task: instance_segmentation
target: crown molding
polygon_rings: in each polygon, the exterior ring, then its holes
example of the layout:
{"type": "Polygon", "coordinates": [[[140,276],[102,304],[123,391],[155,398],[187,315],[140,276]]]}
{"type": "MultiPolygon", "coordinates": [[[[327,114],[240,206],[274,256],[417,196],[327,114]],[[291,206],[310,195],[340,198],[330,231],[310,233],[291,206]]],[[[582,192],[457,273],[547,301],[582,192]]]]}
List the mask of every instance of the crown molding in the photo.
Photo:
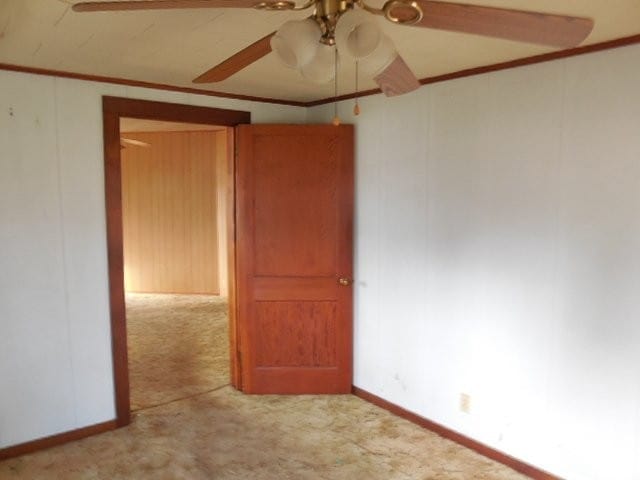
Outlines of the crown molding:
{"type": "Polygon", "coordinates": [[[300,107],[306,107],[308,103],[282,99],[234,94],[223,92],[193,88],[143,81],[115,77],[87,74],[34,67],[4,63],[0,63],[0,70],[12,71],[33,74],[75,79],[88,81],[147,88],[192,94],[234,99],[247,101],[276,104],[300,107]]]}
{"type": "MultiPolygon", "coordinates": [[[[308,108],[340,101],[364,97],[383,93],[379,89],[375,89],[305,102],[282,99],[234,94],[215,91],[113,77],[78,73],[4,63],[0,63],[0,70],[12,71],[35,74],[131,86],[224,98],[308,108]]],[[[598,43],[502,62],[420,79],[420,84],[425,85],[497,71],[515,68],[607,50],[618,48],[640,43],[640,34],[629,36],[598,43]]]]}
{"type": "MultiPolygon", "coordinates": [[[[523,58],[484,66],[471,68],[441,75],[423,78],[419,80],[420,85],[425,85],[497,71],[510,69],[576,56],[622,47],[640,43],[640,34],[630,36],[603,42],[523,58]]],[[[314,101],[307,102],[305,106],[310,107],[333,103],[334,102],[369,96],[383,93],[380,89],[372,89],[361,92],[326,98],[314,101]]]]}

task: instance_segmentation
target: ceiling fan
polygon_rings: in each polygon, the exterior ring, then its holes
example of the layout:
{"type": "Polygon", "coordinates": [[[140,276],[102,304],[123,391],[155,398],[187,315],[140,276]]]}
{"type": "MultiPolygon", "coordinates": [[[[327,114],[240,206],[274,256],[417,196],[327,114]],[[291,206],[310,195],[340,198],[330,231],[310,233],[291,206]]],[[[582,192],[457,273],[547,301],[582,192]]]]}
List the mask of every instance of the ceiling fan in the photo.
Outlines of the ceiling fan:
{"type": "Polygon", "coordinates": [[[503,39],[564,48],[573,47],[581,43],[590,33],[594,25],[593,20],[586,18],[428,0],[387,0],[381,8],[376,8],[361,0],[306,0],[300,4],[293,0],[127,0],[82,2],[73,5],[73,11],[80,12],[212,8],[250,8],[269,11],[293,11],[313,9],[311,16],[304,20],[286,22],[279,30],[262,38],[195,78],[194,83],[221,82],[274,50],[285,64],[299,70],[306,78],[321,82],[331,81],[337,72],[338,56],[355,59],[362,70],[371,75],[384,93],[389,97],[409,92],[421,85],[388,38],[382,33],[374,18],[381,16],[397,25],[429,28],[474,34],[503,39]]]}

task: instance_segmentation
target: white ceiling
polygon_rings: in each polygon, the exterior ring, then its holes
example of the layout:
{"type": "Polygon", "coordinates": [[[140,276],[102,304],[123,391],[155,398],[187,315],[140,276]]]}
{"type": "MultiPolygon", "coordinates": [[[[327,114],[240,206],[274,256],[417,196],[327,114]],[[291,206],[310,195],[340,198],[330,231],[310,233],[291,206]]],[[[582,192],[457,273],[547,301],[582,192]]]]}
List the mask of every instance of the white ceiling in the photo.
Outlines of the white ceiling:
{"type": "MultiPolygon", "coordinates": [[[[207,9],[86,13],[74,13],[70,8],[71,0],[0,0],[0,63],[120,78],[244,95],[300,101],[311,101],[333,96],[333,84],[319,85],[305,81],[296,71],[284,68],[272,53],[224,82],[208,85],[191,84],[193,78],[260,38],[274,31],[287,20],[306,17],[310,12],[263,12],[250,9],[207,9]]],[[[464,34],[393,25],[383,19],[377,19],[419,79],[553,51],[551,48],[464,34]]],[[[640,33],[640,0],[462,0],[465,3],[590,17],[595,20],[595,29],[583,44],[592,44],[640,33]]],[[[354,67],[344,62],[339,77],[339,95],[354,91],[354,67]]],[[[360,78],[360,90],[377,88],[370,78],[360,78]]],[[[380,5],[383,0],[371,0],[372,5],[380,5]]]]}

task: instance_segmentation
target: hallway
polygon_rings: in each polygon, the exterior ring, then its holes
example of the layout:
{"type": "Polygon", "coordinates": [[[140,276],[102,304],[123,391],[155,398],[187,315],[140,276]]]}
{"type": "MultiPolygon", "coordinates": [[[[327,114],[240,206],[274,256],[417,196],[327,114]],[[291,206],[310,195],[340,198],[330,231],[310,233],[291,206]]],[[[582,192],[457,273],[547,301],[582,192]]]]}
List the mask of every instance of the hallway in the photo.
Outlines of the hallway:
{"type": "Polygon", "coordinates": [[[134,411],[203,393],[229,384],[229,347],[227,305],[227,298],[205,295],[141,294],[128,293],[126,297],[127,307],[127,327],[131,407],[134,411]]]}

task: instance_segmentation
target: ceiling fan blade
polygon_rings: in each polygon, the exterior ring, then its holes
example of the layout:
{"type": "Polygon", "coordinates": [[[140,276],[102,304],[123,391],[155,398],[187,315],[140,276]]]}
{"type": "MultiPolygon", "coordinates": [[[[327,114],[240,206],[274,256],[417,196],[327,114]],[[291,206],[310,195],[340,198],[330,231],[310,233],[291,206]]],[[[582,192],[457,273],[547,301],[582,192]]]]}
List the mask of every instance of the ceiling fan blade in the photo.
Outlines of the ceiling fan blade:
{"type": "Polygon", "coordinates": [[[388,97],[396,96],[408,93],[420,87],[419,81],[403,59],[398,55],[394,61],[384,70],[373,79],[381,89],[384,94],[388,97]]]}
{"type": "Polygon", "coordinates": [[[194,79],[192,83],[210,83],[219,82],[228,78],[271,52],[271,47],[270,43],[271,37],[277,32],[273,32],[250,45],[194,79]]]}
{"type": "Polygon", "coordinates": [[[132,139],[121,137],[121,146],[125,147],[124,146],[125,144],[130,145],[142,147],[146,148],[151,147],[149,143],[133,139],[132,139]]]}
{"type": "MultiPolygon", "coordinates": [[[[592,19],[535,12],[426,0],[417,0],[424,13],[423,19],[413,26],[468,33],[511,40],[558,47],[573,47],[581,43],[592,31],[594,23],[592,19]]],[[[392,9],[393,15],[401,19],[413,16],[415,12],[402,6],[392,9]]]]}
{"type": "Polygon", "coordinates": [[[131,1],[116,1],[94,2],[82,2],[74,4],[72,9],[77,12],[119,11],[142,10],[176,9],[211,8],[252,8],[261,3],[260,0],[135,0],[131,1]]]}

